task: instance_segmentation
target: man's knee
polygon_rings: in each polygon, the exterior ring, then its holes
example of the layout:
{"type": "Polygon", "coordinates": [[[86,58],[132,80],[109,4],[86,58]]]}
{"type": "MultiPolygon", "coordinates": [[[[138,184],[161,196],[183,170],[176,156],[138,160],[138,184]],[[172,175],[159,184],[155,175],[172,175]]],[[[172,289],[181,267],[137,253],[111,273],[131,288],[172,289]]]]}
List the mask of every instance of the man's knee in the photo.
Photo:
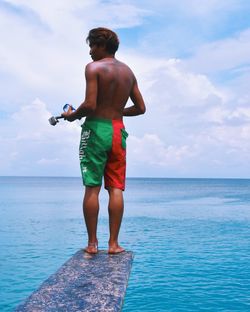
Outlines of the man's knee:
{"type": "Polygon", "coordinates": [[[110,195],[119,195],[117,194],[121,195],[120,194],[122,195],[123,193],[122,189],[115,187],[107,187],[107,190],[110,195]]]}
{"type": "Polygon", "coordinates": [[[101,188],[101,186],[85,186],[85,196],[95,195],[98,196],[101,188]]]}

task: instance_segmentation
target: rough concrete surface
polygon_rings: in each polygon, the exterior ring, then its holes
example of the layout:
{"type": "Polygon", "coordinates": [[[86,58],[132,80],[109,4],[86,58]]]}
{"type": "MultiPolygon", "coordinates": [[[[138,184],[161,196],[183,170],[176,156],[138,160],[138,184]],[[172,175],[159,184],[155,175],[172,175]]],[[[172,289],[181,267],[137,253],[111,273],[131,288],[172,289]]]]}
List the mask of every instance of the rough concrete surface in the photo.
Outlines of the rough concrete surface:
{"type": "Polygon", "coordinates": [[[27,298],[25,302],[16,308],[15,312],[35,312],[42,311],[46,312],[63,311],[68,311],[72,312],[76,311],[97,312],[108,311],[112,312],[121,311],[130,272],[132,266],[133,256],[132,252],[127,251],[114,255],[110,255],[105,251],[100,251],[95,255],[90,255],[80,249],[77,253],[71,257],[56,273],[52,275],[41,285],[39,289],[34,292],[27,298]]]}

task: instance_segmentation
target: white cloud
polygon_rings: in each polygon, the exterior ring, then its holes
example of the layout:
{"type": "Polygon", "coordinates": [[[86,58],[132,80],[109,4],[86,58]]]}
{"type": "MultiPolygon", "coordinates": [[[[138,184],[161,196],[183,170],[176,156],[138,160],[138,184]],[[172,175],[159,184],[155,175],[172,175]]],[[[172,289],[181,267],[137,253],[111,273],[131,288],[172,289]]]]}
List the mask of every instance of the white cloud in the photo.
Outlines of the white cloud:
{"type": "Polygon", "coordinates": [[[4,152],[0,156],[0,170],[1,174],[10,174],[7,172],[18,175],[30,175],[34,174],[47,175],[78,175],[78,148],[80,133],[80,127],[78,123],[70,123],[62,121],[54,127],[49,124],[48,119],[51,115],[42,101],[36,99],[30,104],[22,106],[19,111],[14,114],[0,126],[1,131],[0,142],[4,152]]]}
{"type": "Polygon", "coordinates": [[[66,30],[66,34],[72,33],[72,27],[78,23],[90,27],[96,24],[99,26],[107,26],[113,28],[124,28],[138,26],[143,22],[143,18],[151,14],[150,10],[146,10],[130,3],[125,3],[122,1],[110,1],[106,2],[98,0],[74,0],[70,1],[66,0],[57,0],[52,2],[48,0],[42,1],[18,0],[9,0],[6,2],[10,3],[18,8],[27,9],[31,10],[40,17],[41,21],[45,23],[53,32],[63,33],[63,30],[66,30]]]}
{"type": "Polygon", "coordinates": [[[62,163],[62,162],[59,158],[55,158],[51,159],[42,158],[38,160],[37,163],[37,164],[41,165],[39,164],[44,165],[49,165],[47,164],[51,165],[51,164],[53,165],[62,163]]]}
{"type": "MultiPolygon", "coordinates": [[[[35,97],[46,98],[50,109],[56,109],[58,103],[62,104],[69,101],[73,103],[80,103],[84,95],[84,65],[91,61],[85,39],[90,28],[98,26],[118,27],[131,27],[142,23],[144,16],[148,15],[148,12],[133,5],[120,2],[109,2],[104,4],[100,1],[46,1],[10,0],[5,2],[0,13],[0,28],[6,30],[1,32],[0,40],[5,43],[0,46],[0,77],[5,85],[15,91],[16,94],[25,95],[25,100],[32,101],[35,97]]],[[[0,101],[10,103],[5,109],[10,113],[17,108],[16,101],[9,99],[15,95],[5,92],[0,94],[0,101]]]]}
{"type": "Polygon", "coordinates": [[[230,124],[241,125],[245,123],[249,123],[250,121],[250,108],[242,106],[234,109],[228,109],[224,107],[220,107],[218,106],[206,111],[205,116],[208,121],[220,124],[230,124]]]}
{"type": "Polygon", "coordinates": [[[130,158],[133,159],[133,162],[137,162],[160,166],[164,167],[179,166],[183,160],[187,161],[187,158],[194,156],[194,152],[187,145],[179,146],[175,146],[171,145],[167,146],[156,134],[145,134],[142,138],[138,138],[130,135],[128,142],[130,151],[130,158]]]}
{"type": "Polygon", "coordinates": [[[92,27],[103,26],[116,29],[123,28],[128,28],[137,26],[141,25],[145,17],[153,14],[148,10],[142,9],[137,6],[130,3],[126,3],[122,1],[110,2],[106,2],[102,3],[101,1],[96,1],[91,3],[87,8],[84,8],[84,12],[81,8],[79,13],[77,13],[78,17],[82,19],[82,12],[85,16],[87,15],[92,17],[89,21],[89,26],[92,27]]]}
{"type": "Polygon", "coordinates": [[[233,37],[231,37],[224,39],[205,44],[198,48],[195,52],[192,58],[186,61],[189,67],[195,69],[200,72],[212,73],[225,70],[233,70],[232,74],[237,75],[237,71],[239,73],[245,71],[249,71],[250,55],[250,29],[246,29],[233,37]]]}
{"type": "Polygon", "coordinates": [[[158,15],[163,14],[169,13],[173,15],[174,14],[184,16],[201,17],[201,18],[214,16],[214,18],[218,17],[218,13],[222,13],[230,11],[234,11],[243,7],[246,5],[245,1],[235,0],[219,0],[221,1],[213,0],[206,1],[194,0],[184,0],[180,1],[166,0],[160,0],[153,2],[149,0],[135,0],[131,1],[137,4],[146,8],[150,8],[153,11],[158,13],[158,15]]]}
{"type": "MultiPolygon", "coordinates": [[[[239,7],[236,1],[211,1],[207,2],[187,1],[178,2],[168,1],[151,2],[119,1],[45,1],[11,0],[4,2],[16,7],[6,7],[0,13],[0,27],[6,31],[1,32],[0,61],[1,72],[0,76],[4,91],[0,95],[1,105],[6,116],[0,126],[0,143],[4,152],[0,156],[0,174],[10,174],[79,175],[78,160],[79,125],[62,121],[54,128],[47,123],[51,113],[59,113],[64,102],[80,103],[84,95],[84,65],[90,61],[87,47],[84,41],[89,29],[96,26],[105,26],[113,28],[126,28],[143,25],[145,17],[156,18],[165,13],[197,18],[213,18],[213,14],[239,7]]],[[[150,44],[154,49],[154,56],[149,56],[147,44],[142,54],[136,47],[123,47],[118,54],[119,58],[129,64],[136,74],[147,105],[147,114],[139,117],[124,120],[131,135],[128,140],[129,175],[193,176],[212,175],[223,176],[229,174],[245,176],[250,163],[249,128],[250,115],[249,106],[249,45],[250,33],[248,29],[226,39],[204,44],[194,51],[193,56],[184,60],[158,56],[159,47],[156,43],[167,36],[165,32],[170,25],[166,24],[159,37],[151,37],[150,44]],[[233,79],[226,85],[222,83],[218,86],[208,76],[229,71],[233,79]]],[[[169,43],[174,46],[175,33],[169,43]]]]}
{"type": "Polygon", "coordinates": [[[235,176],[239,175],[246,176],[248,172],[240,164],[244,164],[245,168],[249,168],[250,158],[250,148],[248,142],[250,133],[248,128],[250,111],[246,101],[236,100],[237,95],[226,89],[217,87],[204,75],[196,74],[187,70],[181,60],[155,60],[142,56],[138,57],[134,57],[130,62],[138,75],[148,108],[146,116],[137,120],[127,119],[128,129],[131,134],[128,145],[129,175],[135,175],[136,168],[140,168],[140,175],[146,175],[142,165],[147,166],[147,173],[152,176],[190,176],[194,175],[201,176],[235,176]],[[141,137],[135,137],[132,133],[137,133],[141,137]]]}
{"type": "Polygon", "coordinates": [[[247,125],[239,126],[230,126],[226,125],[215,127],[211,130],[211,134],[219,143],[227,146],[230,151],[231,148],[236,149],[234,150],[238,152],[238,157],[245,156],[249,159],[250,159],[249,153],[250,147],[250,124],[245,124],[247,125]]]}

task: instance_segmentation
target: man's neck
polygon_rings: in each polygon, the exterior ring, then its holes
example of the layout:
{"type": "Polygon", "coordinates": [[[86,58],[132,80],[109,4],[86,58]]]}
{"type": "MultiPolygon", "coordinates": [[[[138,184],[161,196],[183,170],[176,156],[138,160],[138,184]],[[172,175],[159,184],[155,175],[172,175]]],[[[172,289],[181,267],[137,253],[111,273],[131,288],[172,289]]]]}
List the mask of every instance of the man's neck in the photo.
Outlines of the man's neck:
{"type": "Polygon", "coordinates": [[[108,55],[104,55],[102,59],[110,59],[108,58],[114,59],[115,57],[115,55],[111,54],[106,54],[108,55]]]}

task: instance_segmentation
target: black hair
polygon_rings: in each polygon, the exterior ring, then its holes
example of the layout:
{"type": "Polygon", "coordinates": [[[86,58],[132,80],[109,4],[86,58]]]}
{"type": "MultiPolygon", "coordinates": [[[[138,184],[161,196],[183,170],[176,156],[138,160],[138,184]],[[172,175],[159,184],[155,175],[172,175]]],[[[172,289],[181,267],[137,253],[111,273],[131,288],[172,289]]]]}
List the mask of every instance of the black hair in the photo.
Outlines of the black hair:
{"type": "Polygon", "coordinates": [[[90,46],[95,45],[101,46],[105,46],[107,52],[111,54],[115,54],[118,49],[119,45],[119,39],[116,33],[109,29],[101,27],[99,27],[93,29],[89,31],[88,38],[87,36],[86,41],[90,46]]]}

